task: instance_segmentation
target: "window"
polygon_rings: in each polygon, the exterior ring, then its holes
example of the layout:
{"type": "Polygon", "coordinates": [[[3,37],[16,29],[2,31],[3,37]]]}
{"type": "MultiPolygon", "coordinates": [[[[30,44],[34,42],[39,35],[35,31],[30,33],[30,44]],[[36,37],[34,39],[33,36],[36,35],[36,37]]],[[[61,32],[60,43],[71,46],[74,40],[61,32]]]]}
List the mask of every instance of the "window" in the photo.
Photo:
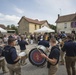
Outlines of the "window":
{"type": "Polygon", "coordinates": [[[44,25],[43,25],[40,27],[44,27],[44,25]]]}
{"type": "Polygon", "coordinates": [[[64,29],[68,28],[67,27],[67,23],[64,23],[64,29]]]}
{"type": "Polygon", "coordinates": [[[7,33],[15,33],[15,30],[7,30],[7,33]]]}
{"type": "Polygon", "coordinates": [[[36,24],[35,26],[35,31],[36,29],[36,24]]]}
{"type": "Polygon", "coordinates": [[[41,28],[41,25],[38,27],[41,28]]]}
{"type": "Polygon", "coordinates": [[[71,22],[71,26],[72,28],[76,28],[76,22],[71,22]]]}

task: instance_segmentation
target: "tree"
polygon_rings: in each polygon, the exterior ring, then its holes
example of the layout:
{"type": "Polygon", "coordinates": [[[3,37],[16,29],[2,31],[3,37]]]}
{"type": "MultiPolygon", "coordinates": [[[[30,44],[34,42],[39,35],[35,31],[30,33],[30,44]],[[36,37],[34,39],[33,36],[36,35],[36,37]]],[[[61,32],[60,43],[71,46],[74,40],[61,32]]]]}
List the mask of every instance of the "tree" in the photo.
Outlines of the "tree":
{"type": "Polygon", "coordinates": [[[53,29],[53,31],[54,29],[56,33],[56,29],[57,27],[55,25],[51,24],[49,24],[49,27],[53,29]]]}
{"type": "Polygon", "coordinates": [[[9,30],[11,28],[10,25],[7,25],[7,29],[9,30]]]}
{"type": "Polygon", "coordinates": [[[16,31],[16,34],[18,34],[18,29],[13,23],[11,26],[11,29],[16,31]]]}
{"type": "Polygon", "coordinates": [[[10,30],[15,30],[17,35],[18,33],[18,28],[13,24],[11,25],[7,25],[7,29],[10,30]]]}

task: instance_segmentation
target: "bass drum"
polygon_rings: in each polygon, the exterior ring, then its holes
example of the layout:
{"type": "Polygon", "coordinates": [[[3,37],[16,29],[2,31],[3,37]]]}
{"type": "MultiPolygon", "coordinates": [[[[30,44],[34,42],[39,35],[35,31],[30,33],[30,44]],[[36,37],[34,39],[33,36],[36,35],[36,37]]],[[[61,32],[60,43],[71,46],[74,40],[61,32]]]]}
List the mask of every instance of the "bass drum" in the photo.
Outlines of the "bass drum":
{"type": "Polygon", "coordinates": [[[33,65],[38,66],[42,66],[46,63],[46,59],[42,57],[40,53],[41,52],[45,54],[46,54],[42,49],[38,49],[41,51],[39,52],[37,49],[38,48],[36,48],[32,49],[29,53],[29,60],[33,65]]]}
{"type": "Polygon", "coordinates": [[[40,50],[43,50],[46,54],[47,50],[46,47],[42,46],[43,45],[39,45],[36,47],[40,50]]]}

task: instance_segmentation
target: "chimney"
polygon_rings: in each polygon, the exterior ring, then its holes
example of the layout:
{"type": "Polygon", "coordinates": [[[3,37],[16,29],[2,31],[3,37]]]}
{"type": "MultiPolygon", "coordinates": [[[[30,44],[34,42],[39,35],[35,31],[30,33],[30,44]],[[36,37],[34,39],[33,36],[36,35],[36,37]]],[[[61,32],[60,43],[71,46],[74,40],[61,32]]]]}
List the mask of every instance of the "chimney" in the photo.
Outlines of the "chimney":
{"type": "Polygon", "coordinates": [[[60,16],[60,14],[58,14],[58,19],[60,16]]]}
{"type": "Polygon", "coordinates": [[[38,21],[38,19],[36,19],[34,20],[38,21]]]}

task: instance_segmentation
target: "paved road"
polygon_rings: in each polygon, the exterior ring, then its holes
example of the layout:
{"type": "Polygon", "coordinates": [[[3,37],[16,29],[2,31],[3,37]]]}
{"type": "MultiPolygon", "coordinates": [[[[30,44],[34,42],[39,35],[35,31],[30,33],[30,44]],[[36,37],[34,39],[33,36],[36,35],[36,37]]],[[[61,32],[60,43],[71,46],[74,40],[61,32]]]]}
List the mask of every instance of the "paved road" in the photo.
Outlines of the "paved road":
{"type": "MultiPolygon", "coordinates": [[[[48,75],[47,72],[48,74],[48,70],[46,66],[46,64],[44,68],[34,66],[30,63],[28,59],[25,61],[27,61],[27,65],[23,66],[22,67],[22,75],[48,75]]],[[[63,66],[59,65],[59,69],[58,70],[57,75],[67,75],[66,72],[65,66],[63,66]]],[[[27,47],[28,52],[37,45],[30,45],[28,46],[27,47]]],[[[1,69],[0,71],[0,75],[3,75],[1,69]]],[[[16,47],[19,52],[19,47],[17,45],[16,47]]],[[[5,75],[9,75],[8,72],[7,74],[3,74],[5,75]]]]}

